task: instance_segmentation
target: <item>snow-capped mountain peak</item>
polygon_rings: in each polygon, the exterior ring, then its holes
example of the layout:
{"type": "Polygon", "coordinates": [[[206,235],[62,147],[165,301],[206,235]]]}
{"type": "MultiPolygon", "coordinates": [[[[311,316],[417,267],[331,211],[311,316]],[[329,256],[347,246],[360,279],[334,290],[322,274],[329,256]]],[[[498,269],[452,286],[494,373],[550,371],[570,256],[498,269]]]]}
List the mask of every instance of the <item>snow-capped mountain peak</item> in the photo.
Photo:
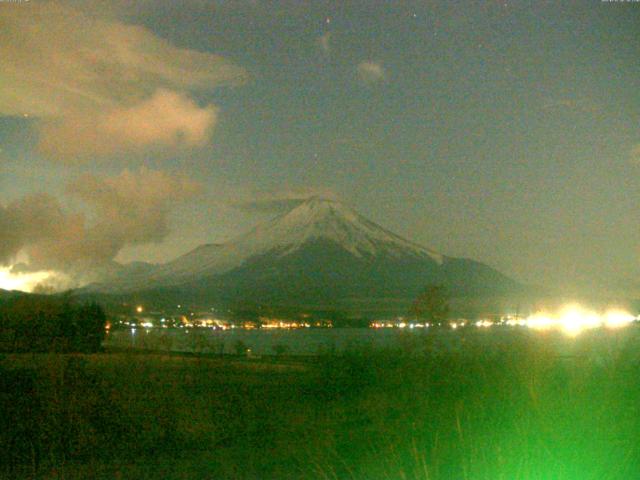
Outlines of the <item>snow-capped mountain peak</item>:
{"type": "Polygon", "coordinates": [[[280,248],[283,254],[290,253],[309,241],[320,239],[333,241],[345,250],[358,257],[383,253],[394,255],[410,252],[415,255],[430,257],[438,263],[442,263],[442,256],[434,251],[408,241],[390,232],[368,220],[341,202],[316,197],[312,197],[288,212],[281,215],[266,224],[260,225],[238,239],[236,244],[253,253],[260,253],[275,248],[280,248]]]}
{"type": "Polygon", "coordinates": [[[268,254],[283,257],[315,241],[328,241],[360,259],[374,258],[383,256],[401,258],[412,257],[440,264],[445,260],[443,256],[427,248],[404,239],[368,220],[341,202],[317,197],[313,197],[300,203],[293,209],[259,225],[235,239],[224,243],[203,245],[178,258],[141,275],[129,275],[118,282],[118,289],[134,289],[140,286],[163,285],[176,285],[192,279],[223,274],[243,265],[246,261],[257,256],[268,254]]]}

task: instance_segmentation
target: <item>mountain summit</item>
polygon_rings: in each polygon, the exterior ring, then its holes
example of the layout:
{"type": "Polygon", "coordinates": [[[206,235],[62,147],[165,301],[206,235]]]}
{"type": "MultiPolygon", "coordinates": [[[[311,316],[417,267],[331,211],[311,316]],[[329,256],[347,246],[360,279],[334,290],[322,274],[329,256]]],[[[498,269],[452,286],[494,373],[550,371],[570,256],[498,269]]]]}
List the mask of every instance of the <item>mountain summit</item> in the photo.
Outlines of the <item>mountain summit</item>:
{"type": "Polygon", "coordinates": [[[408,241],[367,220],[350,208],[340,202],[313,197],[266,223],[260,225],[234,240],[224,244],[204,245],[166,265],[162,272],[168,275],[181,275],[199,272],[219,273],[238,266],[244,261],[256,255],[261,255],[273,252],[282,257],[301,249],[310,242],[321,241],[330,242],[359,258],[384,254],[399,256],[408,254],[432,259],[440,264],[444,258],[435,252],[408,241]]]}
{"type": "Polygon", "coordinates": [[[415,255],[430,257],[438,263],[442,263],[442,255],[406,240],[388,231],[363,217],[340,202],[314,197],[302,203],[292,210],[280,216],[270,223],[255,229],[244,237],[245,239],[258,238],[264,246],[283,244],[286,253],[301,247],[306,242],[319,239],[332,241],[357,257],[373,256],[381,254],[402,255],[410,252],[415,255]]]}
{"type": "Polygon", "coordinates": [[[176,290],[202,301],[221,299],[234,301],[323,303],[351,299],[366,299],[388,297],[411,298],[428,283],[442,283],[458,294],[466,294],[499,291],[511,288],[515,283],[489,267],[473,260],[450,258],[403,238],[368,220],[341,202],[313,197],[229,242],[203,245],[172,261],[136,274],[129,272],[93,288],[103,291],[130,292],[153,289],[176,290]]]}

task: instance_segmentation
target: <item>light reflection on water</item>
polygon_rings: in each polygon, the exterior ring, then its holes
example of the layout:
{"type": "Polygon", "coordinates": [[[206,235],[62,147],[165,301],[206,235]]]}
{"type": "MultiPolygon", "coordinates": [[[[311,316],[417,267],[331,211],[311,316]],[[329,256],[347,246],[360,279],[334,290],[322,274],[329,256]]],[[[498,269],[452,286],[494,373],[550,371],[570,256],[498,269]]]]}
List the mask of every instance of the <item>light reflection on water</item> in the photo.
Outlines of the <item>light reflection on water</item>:
{"type": "Polygon", "coordinates": [[[405,352],[421,354],[428,348],[432,351],[448,352],[465,351],[470,345],[491,347],[510,343],[515,339],[536,338],[558,349],[560,353],[569,354],[578,341],[588,342],[590,338],[615,339],[624,338],[633,342],[640,348],[640,326],[634,325],[618,332],[602,329],[589,332],[587,337],[569,338],[559,332],[549,331],[544,332],[498,326],[487,329],[469,327],[455,330],[445,329],[418,330],[353,328],[274,330],[249,330],[237,329],[224,331],[205,329],[144,329],[118,330],[110,332],[104,346],[111,347],[145,349],[157,351],[188,352],[215,354],[237,354],[250,349],[253,355],[272,355],[279,352],[291,355],[311,355],[341,353],[347,351],[387,349],[399,349],[405,352]]]}

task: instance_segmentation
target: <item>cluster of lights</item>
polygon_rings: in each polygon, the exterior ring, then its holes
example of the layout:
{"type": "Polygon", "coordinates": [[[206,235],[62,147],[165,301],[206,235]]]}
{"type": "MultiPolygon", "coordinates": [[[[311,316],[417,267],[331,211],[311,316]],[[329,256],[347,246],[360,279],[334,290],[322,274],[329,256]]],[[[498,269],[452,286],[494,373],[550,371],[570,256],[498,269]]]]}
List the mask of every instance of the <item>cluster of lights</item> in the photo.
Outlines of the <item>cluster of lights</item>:
{"type": "Polygon", "coordinates": [[[188,320],[184,318],[182,322],[184,327],[190,327],[209,328],[214,329],[227,330],[236,327],[222,320],[209,318],[203,319],[188,320]]]}
{"type": "Polygon", "coordinates": [[[475,322],[475,326],[481,328],[486,328],[491,326],[495,324],[492,321],[488,320],[484,319],[486,320],[480,320],[475,322]]]}
{"type": "MultiPolygon", "coordinates": [[[[611,309],[601,313],[584,308],[578,305],[568,305],[556,313],[537,312],[525,318],[514,316],[504,317],[500,320],[480,319],[474,322],[462,319],[448,323],[449,327],[455,330],[459,328],[473,325],[478,328],[487,328],[497,325],[502,325],[514,327],[524,327],[539,331],[558,330],[569,336],[576,336],[584,331],[598,328],[617,329],[625,327],[640,319],[625,310],[619,309],[611,309]]],[[[331,322],[290,321],[272,318],[260,317],[261,327],[265,329],[294,329],[316,327],[332,327],[331,322]]],[[[236,328],[236,325],[217,319],[208,318],[202,319],[191,319],[183,315],[177,326],[183,328],[207,328],[225,330],[236,328]]],[[[370,328],[379,329],[385,328],[416,329],[428,328],[432,325],[428,323],[407,322],[403,317],[399,317],[394,321],[375,321],[370,324],[370,328]]],[[[128,325],[133,329],[138,325],[147,329],[155,326],[149,319],[145,319],[141,322],[131,323],[125,321],[121,323],[128,325]]],[[[251,329],[258,327],[254,322],[245,322],[240,328],[251,329]]],[[[136,313],[142,313],[145,309],[141,306],[136,306],[136,313]]],[[[165,317],[160,320],[162,328],[169,328],[165,324],[165,317]]],[[[112,327],[109,323],[107,330],[112,327]]]]}
{"type": "MultiPolygon", "coordinates": [[[[136,319],[132,319],[120,320],[117,324],[126,326],[134,330],[138,327],[142,327],[146,330],[154,328],[174,328],[191,329],[198,328],[202,329],[223,330],[240,329],[251,330],[259,328],[270,329],[298,329],[315,327],[320,328],[333,328],[333,323],[328,320],[309,321],[311,320],[287,320],[275,318],[260,317],[260,321],[245,321],[238,324],[216,318],[209,317],[199,318],[193,311],[189,314],[185,315],[181,315],[175,318],[168,318],[162,317],[159,321],[148,316],[144,317],[137,316],[136,319]]],[[[141,304],[134,307],[135,314],[140,315],[146,310],[141,304]]],[[[303,318],[310,318],[310,314],[303,314],[303,318]]]]}
{"type": "MultiPolygon", "coordinates": [[[[319,328],[332,328],[333,326],[332,321],[324,321],[322,320],[313,322],[306,320],[290,320],[264,317],[260,317],[260,324],[262,329],[301,329],[314,327],[319,328]]],[[[311,315],[306,314],[302,317],[308,319],[311,315]]]]}
{"type": "Polygon", "coordinates": [[[564,308],[556,315],[550,315],[543,313],[537,313],[523,320],[517,320],[515,325],[523,325],[529,328],[537,330],[548,330],[553,329],[560,330],[570,336],[575,336],[583,331],[598,328],[616,329],[626,327],[638,319],[626,311],[617,309],[609,310],[602,314],[581,307],[576,305],[571,305],[564,308]]]}
{"type": "MultiPolygon", "coordinates": [[[[600,313],[575,305],[568,305],[555,314],[551,314],[544,312],[537,312],[525,318],[510,317],[499,323],[509,326],[525,327],[539,331],[558,330],[570,336],[576,336],[584,331],[599,328],[616,329],[625,327],[639,319],[628,312],[620,309],[613,309],[600,313]]],[[[478,327],[489,327],[497,324],[488,320],[481,320],[474,323],[478,327]]]]}
{"type": "Polygon", "coordinates": [[[267,329],[289,329],[306,328],[310,328],[310,324],[306,322],[302,322],[274,321],[270,321],[262,323],[261,327],[267,329]]]}
{"type": "MultiPolygon", "coordinates": [[[[576,336],[583,331],[598,328],[617,329],[625,327],[634,322],[639,321],[640,317],[636,317],[629,312],[619,309],[613,309],[600,313],[583,308],[578,305],[568,305],[555,314],[539,312],[524,318],[510,316],[497,321],[486,319],[482,319],[472,322],[463,319],[450,322],[448,326],[453,330],[472,325],[479,328],[487,328],[498,325],[503,325],[515,327],[524,327],[539,331],[558,330],[570,336],[576,336]]],[[[371,323],[370,327],[375,329],[388,328],[424,328],[429,327],[430,323],[408,323],[400,319],[399,321],[376,321],[371,323]]]]}
{"type": "Polygon", "coordinates": [[[370,324],[370,327],[375,329],[388,328],[400,328],[402,329],[407,328],[411,329],[420,328],[427,328],[431,325],[428,323],[409,323],[402,321],[398,322],[384,321],[375,321],[370,324]]]}

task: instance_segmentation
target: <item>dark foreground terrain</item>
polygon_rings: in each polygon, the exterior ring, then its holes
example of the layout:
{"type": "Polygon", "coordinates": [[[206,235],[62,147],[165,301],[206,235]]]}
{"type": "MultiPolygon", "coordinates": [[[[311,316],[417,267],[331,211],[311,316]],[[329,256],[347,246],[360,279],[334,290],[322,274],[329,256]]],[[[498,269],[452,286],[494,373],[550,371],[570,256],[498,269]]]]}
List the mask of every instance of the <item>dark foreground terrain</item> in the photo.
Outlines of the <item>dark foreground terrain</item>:
{"type": "Polygon", "coordinates": [[[515,335],[512,343],[490,348],[470,343],[463,352],[414,356],[410,350],[381,352],[353,351],[343,355],[301,360],[285,357],[254,359],[201,357],[136,353],[3,355],[0,359],[0,471],[2,478],[85,479],[406,479],[539,480],[640,479],[640,354],[637,329],[616,332],[596,331],[571,340],[571,355],[560,355],[548,346],[549,335],[515,335]]]}

